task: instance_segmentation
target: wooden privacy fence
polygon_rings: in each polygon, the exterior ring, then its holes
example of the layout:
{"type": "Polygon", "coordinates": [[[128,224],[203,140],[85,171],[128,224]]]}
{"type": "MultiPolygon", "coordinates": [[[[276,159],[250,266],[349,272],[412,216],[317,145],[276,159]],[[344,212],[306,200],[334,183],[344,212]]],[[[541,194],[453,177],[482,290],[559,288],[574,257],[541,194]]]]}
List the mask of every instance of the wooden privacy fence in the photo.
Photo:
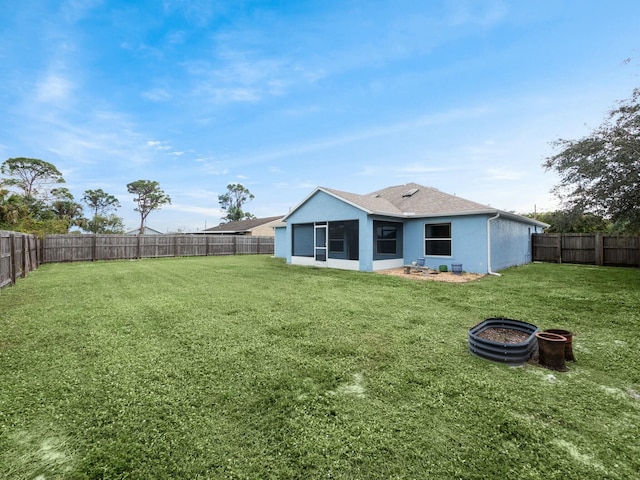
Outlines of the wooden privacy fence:
{"type": "Polygon", "coordinates": [[[39,265],[38,250],[38,238],[34,235],[5,231],[0,231],[0,288],[16,283],[17,278],[21,277],[25,277],[27,273],[36,269],[39,265]]]}
{"type": "Polygon", "coordinates": [[[532,261],[567,263],[588,264],[614,266],[627,266],[640,267],[640,237],[634,237],[599,234],[532,234],[532,261]]]}
{"type": "Polygon", "coordinates": [[[219,235],[102,235],[85,234],[87,235],[48,235],[42,241],[41,251],[42,263],[61,262],[151,258],[190,256],[210,256],[244,254],[274,254],[274,237],[262,237],[219,235]]]}

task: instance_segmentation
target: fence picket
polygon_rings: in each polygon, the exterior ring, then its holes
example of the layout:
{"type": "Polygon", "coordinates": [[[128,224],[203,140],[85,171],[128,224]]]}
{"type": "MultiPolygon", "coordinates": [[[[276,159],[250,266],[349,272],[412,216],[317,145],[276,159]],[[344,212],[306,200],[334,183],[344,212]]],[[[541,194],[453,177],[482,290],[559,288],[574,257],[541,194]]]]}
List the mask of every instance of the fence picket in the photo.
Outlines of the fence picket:
{"type": "Polygon", "coordinates": [[[532,234],[532,257],[533,261],[561,263],[571,263],[613,266],[631,266],[636,267],[640,266],[640,237],[597,234],[532,234]]]}

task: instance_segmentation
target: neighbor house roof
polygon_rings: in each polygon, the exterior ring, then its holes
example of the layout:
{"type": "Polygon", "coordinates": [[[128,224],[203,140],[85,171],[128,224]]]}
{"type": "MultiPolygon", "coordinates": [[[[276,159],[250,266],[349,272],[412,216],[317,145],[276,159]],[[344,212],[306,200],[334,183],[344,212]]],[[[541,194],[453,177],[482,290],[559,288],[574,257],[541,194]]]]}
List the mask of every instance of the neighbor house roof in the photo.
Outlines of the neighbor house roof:
{"type": "Polygon", "coordinates": [[[233,234],[246,233],[256,228],[274,222],[279,221],[284,217],[281,215],[279,216],[261,218],[257,218],[226,223],[203,230],[202,233],[233,234]]]}
{"type": "Polygon", "coordinates": [[[408,183],[408,184],[393,186],[363,195],[321,187],[317,188],[286,216],[285,220],[293,212],[319,191],[323,192],[341,200],[372,215],[381,215],[407,218],[469,215],[480,214],[500,214],[508,218],[518,219],[523,222],[545,227],[549,225],[532,219],[497,209],[453,195],[442,192],[434,188],[420,185],[416,183],[408,183]]]}
{"type": "MultiPolygon", "coordinates": [[[[145,226],[144,229],[144,234],[147,235],[163,235],[163,232],[161,232],[145,226]]],[[[127,235],[139,235],[139,230],[141,229],[137,228],[136,229],[130,230],[124,233],[127,235]]]]}

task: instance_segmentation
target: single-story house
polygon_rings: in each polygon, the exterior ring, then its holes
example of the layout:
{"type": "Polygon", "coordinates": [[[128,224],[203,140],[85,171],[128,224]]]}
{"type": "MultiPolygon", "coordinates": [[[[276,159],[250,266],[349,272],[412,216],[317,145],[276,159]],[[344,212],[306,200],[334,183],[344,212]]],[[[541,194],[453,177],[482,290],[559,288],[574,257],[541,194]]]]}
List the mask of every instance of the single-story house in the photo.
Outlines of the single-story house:
{"type": "Polygon", "coordinates": [[[541,233],[548,224],[471,201],[414,183],[409,183],[362,195],[321,187],[314,190],[282,219],[283,223],[275,227],[275,257],[286,258],[286,263],[365,271],[372,271],[401,267],[423,257],[428,268],[438,269],[443,265],[461,264],[464,271],[476,273],[492,273],[508,267],[531,262],[531,239],[533,233],[541,233]]]}
{"type": "Polygon", "coordinates": [[[257,236],[265,236],[274,237],[274,226],[282,221],[283,215],[261,218],[256,218],[225,223],[198,232],[199,234],[230,235],[257,236]]]}

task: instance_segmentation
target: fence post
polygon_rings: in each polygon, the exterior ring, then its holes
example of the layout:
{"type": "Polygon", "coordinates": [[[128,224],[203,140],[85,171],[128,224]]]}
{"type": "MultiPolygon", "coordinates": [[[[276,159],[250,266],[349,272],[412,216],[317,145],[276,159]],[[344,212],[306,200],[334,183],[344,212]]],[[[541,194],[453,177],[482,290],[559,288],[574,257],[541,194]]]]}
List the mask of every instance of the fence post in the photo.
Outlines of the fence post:
{"type": "Polygon", "coordinates": [[[11,285],[15,285],[16,281],[16,262],[15,255],[16,257],[15,240],[15,235],[11,233],[9,237],[10,247],[10,269],[11,285]]]}
{"type": "Polygon", "coordinates": [[[595,235],[595,264],[601,267],[604,263],[604,247],[603,234],[599,233],[595,235]]]}
{"type": "Polygon", "coordinates": [[[205,243],[206,247],[205,248],[206,256],[209,256],[209,235],[205,234],[204,233],[205,237],[205,243]]]}
{"type": "Polygon", "coordinates": [[[21,235],[22,246],[21,253],[21,266],[22,264],[21,273],[21,277],[25,279],[27,272],[27,265],[26,248],[27,244],[26,239],[27,241],[27,236],[23,234],[24,235],[21,235]]]}
{"type": "Polygon", "coordinates": [[[237,255],[237,236],[234,235],[233,238],[233,249],[234,255],[237,255]]]}
{"type": "Polygon", "coordinates": [[[562,263],[562,234],[558,233],[557,236],[557,254],[558,262],[556,263],[562,263]]]}
{"type": "Polygon", "coordinates": [[[173,247],[174,252],[173,256],[176,257],[178,256],[178,235],[175,235],[173,244],[174,248],[173,247]]]}

